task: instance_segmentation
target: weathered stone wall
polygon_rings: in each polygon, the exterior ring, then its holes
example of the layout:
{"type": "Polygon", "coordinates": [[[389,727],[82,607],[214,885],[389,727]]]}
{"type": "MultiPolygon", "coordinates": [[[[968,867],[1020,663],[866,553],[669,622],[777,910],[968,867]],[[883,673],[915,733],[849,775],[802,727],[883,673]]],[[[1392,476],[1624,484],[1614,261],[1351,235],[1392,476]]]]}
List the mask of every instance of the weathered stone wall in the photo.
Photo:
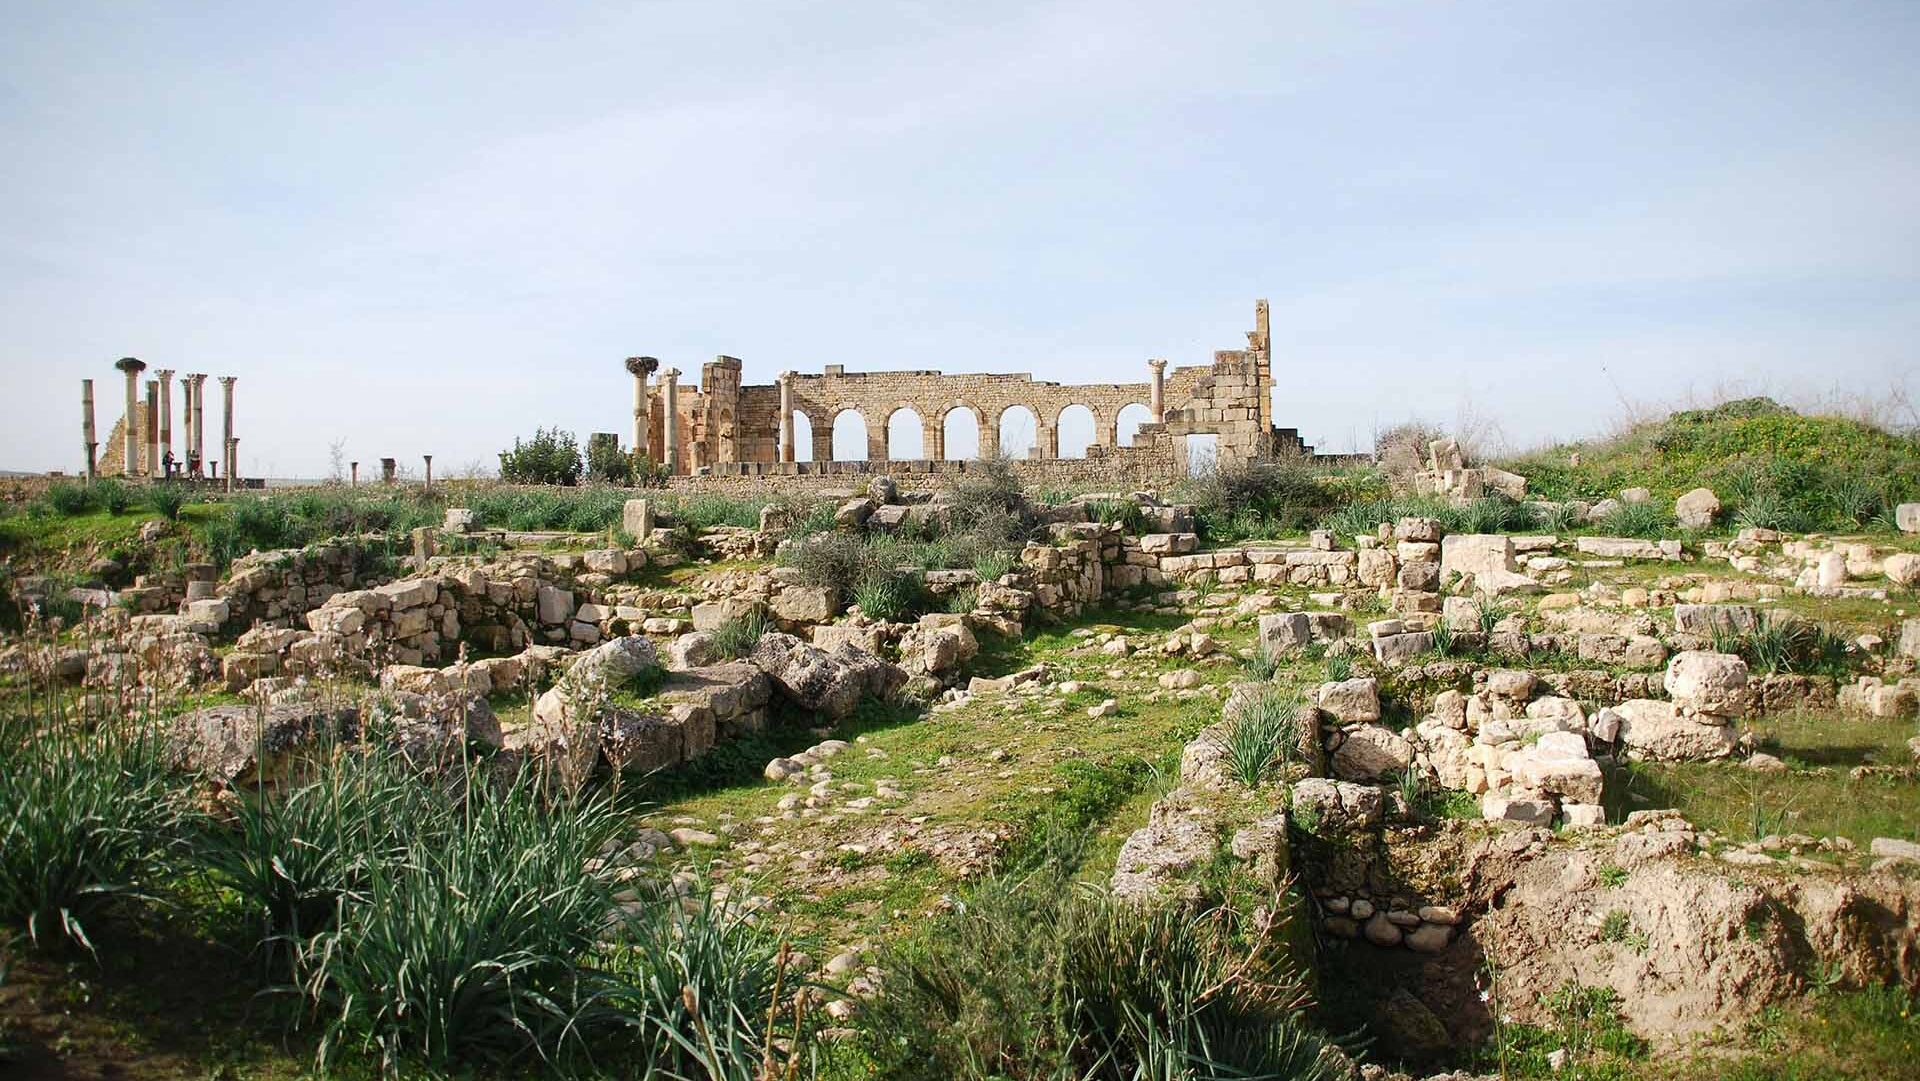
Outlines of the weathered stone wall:
{"type": "MultiPolygon", "coordinates": [[[[1187,434],[1217,434],[1221,461],[1242,461],[1269,455],[1275,447],[1271,400],[1272,376],[1266,302],[1260,301],[1247,349],[1217,351],[1211,364],[1168,369],[1163,380],[1163,422],[1144,424],[1131,449],[1118,444],[1119,413],[1131,404],[1151,410],[1152,382],[1070,385],[1035,379],[1029,374],[948,374],[927,370],[851,372],[832,364],[822,373],[789,375],[791,406],[809,424],[812,462],[831,462],[834,420],[845,411],[859,415],[866,431],[865,461],[899,461],[888,445],[891,418],[910,409],[922,428],[920,458],[939,462],[968,448],[946,446],[946,420],[954,411],[970,410],[975,420],[980,452],[999,446],[1005,413],[1021,406],[1032,412],[1036,426],[1033,459],[1060,460],[1059,429],[1064,412],[1078,405],[1092,414],[1094,435],[1087,453],[1105,449],[1110,463],[1119,451],[1147,451],[1137,468],[1172,477],[1184,467],[1187,434]]],[[[678,437],[673,472],[682,475],[735,463],[778,464],[781,394],[779,384],[742,386],[740,360],[721,356],[702,366],[699,385],[684,382],[678,385],[678,437]]],[[[666,407],[663,386],[649,387],[651,444],[656,460],[663,454],[666,407]]],[[[1285,437],[1299,449],[1291,431],[1285,437]]]]}

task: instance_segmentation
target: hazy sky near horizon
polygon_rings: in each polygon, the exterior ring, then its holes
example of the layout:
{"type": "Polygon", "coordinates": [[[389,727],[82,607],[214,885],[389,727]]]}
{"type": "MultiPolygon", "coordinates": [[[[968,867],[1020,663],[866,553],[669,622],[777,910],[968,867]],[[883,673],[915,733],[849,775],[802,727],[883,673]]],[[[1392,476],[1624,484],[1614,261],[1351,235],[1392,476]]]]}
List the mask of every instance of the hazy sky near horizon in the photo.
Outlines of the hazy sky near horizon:
{"type": "Polygon", "coordinates": [[[1279,419],[1325,449],[1365,448],[1375,428],[1416,416],[1448,424],[1467,411],[1518,443],[1595,431],[1635,404],[1738,387],[1801,394],[1920,386],[1920,3],[817,3],[106,4],[12,2],[0,40],[0,469],[79,468],[78,380],[95,377],[102,439],[120,412],[116,357],[237,377],[242,464],[249,475],[322,476],[333,441],[359,461],[433,453],[442,471],[482,461],[537,425],[626,432],[630,390],[620,358],[647,352],[690,374],[716,353],[744,358],[748,383],[791,369],[1021,371],[1067,383],[1142,379],[1149,355],[1191,365],[1244,342],[1256,296],[1271,299],[1279,419]]]}

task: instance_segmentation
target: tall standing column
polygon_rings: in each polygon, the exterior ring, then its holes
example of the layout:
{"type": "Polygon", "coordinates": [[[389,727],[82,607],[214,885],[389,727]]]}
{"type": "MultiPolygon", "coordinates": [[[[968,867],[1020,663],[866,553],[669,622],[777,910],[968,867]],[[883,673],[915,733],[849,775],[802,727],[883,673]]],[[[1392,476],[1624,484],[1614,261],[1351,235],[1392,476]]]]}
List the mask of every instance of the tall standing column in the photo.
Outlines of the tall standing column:
{"type": "Polygon", "coordinates": [[[677,457],[679,446],[679,425],[677,380],[681,374],[678,369],[669,369],[661,374],[663,385],[663,464],[668,475],[674,475],[678,469],[677,457]]]}
{"type": "Polygon", "coordinates": [[[85,476],[90,481],[97,477],[97,449],[98,445],[96,437],[93,379],[82,379],[83,439],[85,450],[85,476]]]}
{"type": "Polygon", "coordinates": [[[172,430],[171,385],[176,374],[174,370],[156,369],[155,374],[159,384],[159,425],[158,430],[159,454],[155,462],[156,476],[171,477],[171,462],[173,449],[172,430]]]}
{"type": "Polygon", "coordinates": [[[237,377],[229,376],[218,377],[223,389],[223,470],[226,475],[225,485],[228,491],[234,490],[237,462],[236,441],[233,436],[234,422],[234,387],[237,377]]]}
{"type": "Polygon", "coordinates": [[[135,476],[138,468],[140,436],[136,415],[138,402],[138,376],[146,367],[145,363],[133,357],[122,357],[114,366],[125,374],[125,410],[123,430],[123,451],[122,476],[135,476]]]}
{"type": "Polygon", "coordinates": [[[192,431],[192,443],[191,452],[196,476],[205,476],[208,464],[205,456],[204,407],[205,391],[204,384],[208,377],[206,373],[196,373],[190,377],[194,388],[191,425],[192,431]]]}
{"type": "Polygon", "coordinates": [[[784,463],[795,461],[794,432],[791,382],[794,372],[785,372],[779,376],[779,415],[778,422],[779,440],[777,461],[784,463]]]}
{"type": "Polygon", "coordinates": [[[625,367],[634,379],[633,400],[632,451],[640,456],[651,457],[651,435],[650,431],[651,409],[647,385],[648,376],[658,369],[659,361],[654,357],[636,356],[625,358],[625,367]]]}
{"type": "Polygon", "coordinates": [[[1151,372],[1151,380],[1149,409],[1154,423],[1163,423],[1165,419],[1164,387],[1165,381],[1164,376],[1167,360],[1155,358],[1148,361],[1151,372]]]}
{"type": "Polygon", "coordinates": [[[159,476],[159,436],[158,381],[150,379],[146,383],[146,408],[145,441],[147,452],[144,473],[149,478],[159,476]]]}

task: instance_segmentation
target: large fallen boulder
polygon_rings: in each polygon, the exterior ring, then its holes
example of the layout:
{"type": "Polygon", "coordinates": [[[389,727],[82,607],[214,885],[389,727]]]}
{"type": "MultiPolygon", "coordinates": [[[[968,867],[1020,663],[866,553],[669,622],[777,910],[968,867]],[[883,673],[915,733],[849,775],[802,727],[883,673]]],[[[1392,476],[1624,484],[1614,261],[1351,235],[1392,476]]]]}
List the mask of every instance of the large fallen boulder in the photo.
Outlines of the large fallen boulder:
{"type": "Polygon", "coordinates": [[[166,726],[165,757],[176,768],[194,772],[227,786],[280,783],[296,773],[301,755],[359,737],[360,711],[353,706],[294,703],[261,707],[249,705],[215,706],[179,715],[166,726]]]}
{"type": "Polygon", "coordinates": [[[1602,710],[1595,719],[1594,730],[1601,738],[1616,737],[1625,747],[1629,758],[1662,761],[1675,761],[1724,757],[1732,751],[1737,739],[1731,725],[1710,714],[1685,715],[1671,702],[1636,698],[1602,710]]]}
{"type": "Polygon", "coordinates": [[[846,646],[831,654],[789,634],[775,633],[762,636],[748,659],[768,675],[783,694],[800,707],[837,718],[850,714],[863,696],[886,697],[907,680],[905,671],[865,651],[846,646]]]}

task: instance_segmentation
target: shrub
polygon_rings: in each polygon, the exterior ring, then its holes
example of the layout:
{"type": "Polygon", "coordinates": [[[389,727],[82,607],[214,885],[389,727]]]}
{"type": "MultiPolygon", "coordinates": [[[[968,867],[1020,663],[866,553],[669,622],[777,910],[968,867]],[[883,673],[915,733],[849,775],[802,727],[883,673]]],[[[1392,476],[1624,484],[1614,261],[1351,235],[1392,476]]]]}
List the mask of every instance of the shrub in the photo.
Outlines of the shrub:
{"type": "Polygon", "coordinates": [[[1016,553],[1002,549],[997,549],[982,553],[974,562],[972,568],[981,582],[996,582],[1014,569],[1017,563],[1016,553]]]}
{"type": "Polygon", "coordinates": [[[630,908],[619,937],[624,947],[610,955],[599,978],[605,988],[590,997],[570,1023],[579,1050],[610,1045],[667,1076],[733,1081],[788,1076],[777,1068],[787,1060],[775,1057],[775,1073],[760,1073],[769,1044],[768,1020],[776,1011],[777,988],[800,984],[796,974],[785,970],[786,956],[777,939],[743,907],[715,900],[709,890],[699,889],[689,904],[667,889],[630,908]]]}
{"type": "Polygon", "coordinates": [[[179,840],[187,812],[176,796],[151,727],[128,717],[72,719],[50,708],[38,714],[0,713],[0,920],[24,923],[29,940],[38,947],[70,940],[92,951],[85,926],[104,903],[117,896],[141,895],[164,873],[179,840]]]}
{"type": "Polygon", "coordinates": [[[728,620],[720,624],[711,634],[712,644],[717,654],[732,659],[741,659],[749,655],[759,641],[772,627],[765,615],[756,611],[746,616],[728,620]]]}
{"type": "Polygon", "coordinates": [[[1304,701],[1297,692],[1288,692],[1276,687],[1265,687],[1255,692],[1228,723],[1224,738],[1229,767],[1234,777],[1249,788],[1259,787],[1271,766],[1291,759],[1298,746],[1300,734],[1298,715],[1304,701]]]}
{"type": "Polygon", "coordinates": [[[978,589],[974,587],[965,587],[953,591],[946,597],[945,610],[950,613],[959,614],[966,614],[975,610],[978,606],[978,589]]]}
{"type": "Polygon", "coordinates": [[[817,535],[782,547],[779,552],[779,563],[797,570],[800,584],[827,587],[843,593],[850,593],[866,574],[868,564],[867,549],[859,538],[845,533],[834,532],[817,535]]]}
{"type": "Polygon", "coordinates": [[[309,936],[330,926],[340,902],[361,888],[369,862],[401,858],[393,832],[421,811],[415,804],[424,790],[419,777],[403,769],[389,756],[346,752],[318,755],[305,766],[309,778],[288,793],[242,792],[230,822],[208,822],[196,833],[194,859],[214,883],[231,892],[248,915],[258,919],[267,947],[309,936]]]}
{"type": "Polygon", "coordinates": [[[1448,508],[1452,512],[1442,515],[1450,531],[1480,534],[1520,531],[1532,527],[1534,520],[1533,512],[1524,505],[1504,495],[1494,495],[1473,500],[1458,508],[1448,508]]]}
{"type": "Polygon", "coordinates": [[[1265,532],[1305,529],[1333,508],[1334,499],[1311,464],[1299,459],[1284,459],[1218,467],[1196,480],[1191,495],[1200,532],[1216,540],[1234,540],[1265,532]]]}
{"type": "Polygon", "coordinates": [[[512,449],[500,453],[500,476],[503,481],[512,483],[572,486],[578,483],[582,470],[581,455],[574,435],[556,428],[538,428],[532,438],[524,443],[517,438],[512,449]]]}
{"type": "Polygon", "coordinates": [[[1326,673],[1328,681],[1339,682],[1352,678],[1354,669],[1352,657],[1348,652],[1329,653],[1326,659],[1326,673]]]}
{"type": "Polygon", "coordinates": [[[96,502],[93,496],[85,486],[73,483],[60,483],[51,486],[45,494],[46,503],[58,514],[69,517],[85,514],[92,510],[96,502]]]}
{"type": "Polygon", "coordinates": [[[127,486],[120,481],[108,479],[98,481],[93,485],[94,497],[98,506],[115,516],[125,513],[133,504],[133,494],[127,486]]]}
{"type": "Polygon", "coordinates": [[[881,955],[881,994],[857,1015],[864,1050],[884,1077],[901,1078],[1071,1077],[1116,1080],[1148,1077],[1331,1079],[1346,1060],[1299,1020],[1306,996],[1280,948],[1280,936],[1222,908],[1196,914],[1181,906],[1134,905],[1075,888],[1066,872],[1046,870],[1021,877],[999,876],[972,892],[961,911],[935,921],[905,945],[881,955]]]}
{"type": "Polygon", "coordinates": [[[177,521],[181,510],[188,500],[187,494],[182,488],[170,483],[157,483],[150,486],[145,493],[145,501],[149,507],[168,521],[177,521]]]}
{"type": "Polygon", "coordinates": [[[591,479],[610,484],[625,486],[632,484],[634,476],[634,463],[632,457],[620,449],[618,437],[612,433],[594,433],[589,437],[586,454],[586,475],[591,479]]]}
{"type": "Polygon", "coordinates": [[[1755,669],[1771,673],[1822,674],[1843,678],[1849,674],[1848,642],[1828,627],[1791,617],[1776,616],[1764,620],[1752,631],[1743,633],[1724,623],[1715,623],[1710,630],[1713,647],[1716,651],[1740,656],[1755,669]]]}
{"type": "Polygon", "coordinates": [[[1254,650],[1243,662],[1243,667],[1250,678],[1263,682],[1273,679],[1281,667],[1281,661],[1270,651],[1256,644],[1254,650]]]}

